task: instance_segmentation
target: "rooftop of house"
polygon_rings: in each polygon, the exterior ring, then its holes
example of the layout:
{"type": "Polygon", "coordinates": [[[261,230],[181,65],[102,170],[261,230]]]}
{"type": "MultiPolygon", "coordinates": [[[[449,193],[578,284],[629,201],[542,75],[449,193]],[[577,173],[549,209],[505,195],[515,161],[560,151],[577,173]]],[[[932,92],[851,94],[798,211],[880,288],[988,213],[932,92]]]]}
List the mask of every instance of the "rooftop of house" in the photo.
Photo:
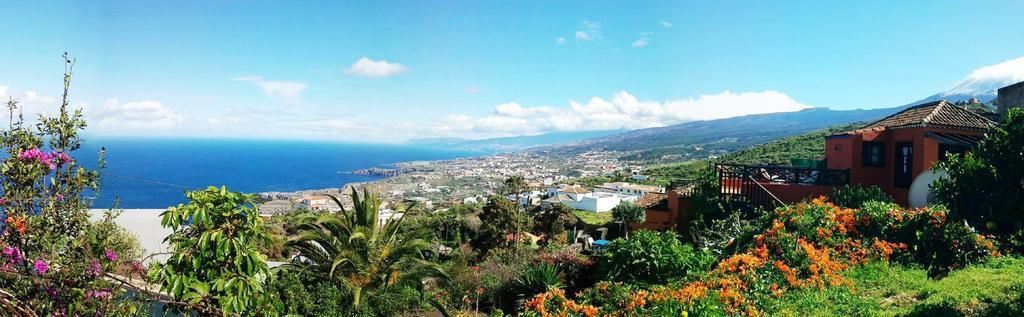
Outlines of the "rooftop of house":
{"type": "Polygon", "coordinates": [[[567,193],[582,194],[588,193],[591,191],[581,186],[571,185],[572,186],[567,186],[559,188],[558,191],[561,192],[567,193]]]}
{"type": "Polygon", "coordinates": [[[636,204],[642,207],[649,209],[667,209],[667,194],[657,193],[648,193],[641,197],[636,201],[636,204]]]}
{"type": "Polygon", "coordinates": [[[923,127],[933,127],[985,131],[992,125],[992,121],[975,112],[950,103],[944,100],[940,100],[911,107],[867,125],[861,130],[876,129],[893,129],[923,127]]]}

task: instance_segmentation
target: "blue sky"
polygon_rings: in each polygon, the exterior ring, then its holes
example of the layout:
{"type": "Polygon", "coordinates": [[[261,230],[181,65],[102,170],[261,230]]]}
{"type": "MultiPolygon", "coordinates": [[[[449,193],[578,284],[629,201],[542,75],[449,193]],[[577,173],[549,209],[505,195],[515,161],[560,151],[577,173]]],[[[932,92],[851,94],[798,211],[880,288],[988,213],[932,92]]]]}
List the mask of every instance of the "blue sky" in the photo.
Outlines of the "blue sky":
{"type": "Polygon", "coordinates": [[[843,109],[899,106],[953,87],[977,68],[1024,57],[1024,27],[1017,23],[1024,1],[748,2],[599,2],[447,1],[339,2],[129,1],[36,3],[3,1],[0,28],[7,30],[0,52],[0,95],[16,97],[28,111],[47,111],[59,95],[62,51],[68,51],[78,60],[72,96],[93,122],[89,132],[102,135],[291,138],[395,142],[417,137],[454,136],[474,138],[559,131],[647,127],[743,114],[793,110],[811,106],[843,109]]]}

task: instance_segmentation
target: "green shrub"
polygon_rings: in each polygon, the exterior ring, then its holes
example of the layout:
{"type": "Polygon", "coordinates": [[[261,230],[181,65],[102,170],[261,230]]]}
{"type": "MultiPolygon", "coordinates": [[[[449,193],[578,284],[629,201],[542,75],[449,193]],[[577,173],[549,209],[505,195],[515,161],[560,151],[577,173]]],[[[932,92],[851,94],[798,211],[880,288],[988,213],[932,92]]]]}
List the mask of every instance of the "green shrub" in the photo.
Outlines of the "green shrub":
{"type": "Polygon", "coordinates": [[[932,185],[937,198],[950,209],[952,218],[959,220],[965,220],[974,227],[994,234],[1007,235],[1024,228],[1024,154],[1024,110],[1015,108],[1009,110],[1007,117],[999,124],[989,129],[984,138],[972,151],[964,155],[955,155],[937,165],[936,169],[947,173],[946,177],[941,178],[932,185]]]}
{"type": "Polygon", "coordinates": [[[866,203],[871,201],[882,202],[894,202],[893,198],[877,186],[869,186],[867,187],[846,185],[834,189],[829,199],[838,206],[846,208],[860,208],[866,203]]]}
{"type": "Polygon", "coordinates": [[[691,246],[681,244],[676,234],[671,232],[655,232],[641,229],[628,239],[617,239],[612,242],[598,260],[599,272],[603,273],[605,280],[622,282],[641,285],[660,284],[684,278],[693,273],[707,271],[713,263],[715,257],[706,251],[695,251],[691,246]]]}
{"type": "Polygon", "coordinates": [[[516,280],[516,285],[520,292],[531,296],[538,293],[546,291],[552,288],[562,288],[564,284],[561,278],[558,266],[544,263],[531,267],[522,272],[516,280]]]}
{"type": "Polygon", "coordinates": [[[194,305],[204,314],[236,314],[255,315],[263,304],[263,280],[268,274],[268,265],[256,247],[268,238],[256,208],[254,195],[228,191],[225,187],[217,188],[212,186],[204,190],[198,190],[185,193],[190,203],[168,208],[162,215],[162,226],[173,229],[173,233],[166,238],[171,254],[166,263],[152,266],[149,275],[159,282],[162,290],[173,296],[176,300],[194,305]]]}
{"type": "Polygon", "coordinates": [[[351,315],[351,291],[335,284],[325,282],[314,277],[292,270],[280,270],[268,282],[266,294],[268,299],[281,315],[320,316],[344,316],[351,315]]]}

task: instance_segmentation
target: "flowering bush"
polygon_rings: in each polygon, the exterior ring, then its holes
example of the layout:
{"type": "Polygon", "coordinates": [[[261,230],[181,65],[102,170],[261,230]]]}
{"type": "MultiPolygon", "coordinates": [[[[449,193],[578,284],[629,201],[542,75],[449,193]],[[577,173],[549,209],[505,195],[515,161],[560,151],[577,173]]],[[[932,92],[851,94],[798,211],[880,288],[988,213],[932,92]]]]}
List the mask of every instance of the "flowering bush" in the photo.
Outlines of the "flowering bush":
{"type": "MultiPolygon", "coordinates": [[[[720,261],[703,279],[673,286],[656,286],[649,289],[623,289],[616,284],[603,283],[585,291],[574,301],[564,299],[555,291],[536,296],[527,307],[531,313],[540,316],[586,316],[580,306],[592,306],[598,309],[600,315],[618,316],[679,314],[690,311],[698,315],[761,315],[763,301],[783,296],[790,289],[820,289],[851,286],[851,282],[841,274],[844,270],[868,261],[887,261],[891,259],[919,260],[919,252],[945,252],[956,254],[957,250],[935,251],[943,247],[964,247],[970,245],[970,252],[976,261],[997,251],[987,238],[973,233],[967,235],[946,222],[945,211],[940,209],[926,209],[902,210],[890,204],[878,204],[861,209],[842,208],[819,198],[811,202],[780,208],[766,216],[767,228],[754,234],[736,253],[720,261]],[[908,236],[914,228],[926,231],[908,236]]],[[[951,262],[933,263],[947,265],[951,262]]]]}
{"type": "MultiPolygon", "coordinates": [[[[65,54],[67,67],[64,78],[64,96],[55,116],[40,115],[35,124],[26,124],[15,100],[7,103],[12,119],[8,128],[0,133],[0,145],[6,153],[0,165],[0,251],[0,312],[12,311],[22,315],[69,316],[95,316],[124,315],[141,312],[133,301],[123,299],[124,289],[106,279],[110,274],[129,260],[119,256],[110,239],[89,239],[97,230],[98,224],[90,222],[87,210],[92,202],[81,194],[85,190],[98,191],[99,172],[79,165],[72,155],[81,146],[78,134],[86,125],[80,110],[70,110],[67,91],[70,85],[72,63],[65,54]]],[[[102,151],[99,161],[103,164],[102,151]]]]}

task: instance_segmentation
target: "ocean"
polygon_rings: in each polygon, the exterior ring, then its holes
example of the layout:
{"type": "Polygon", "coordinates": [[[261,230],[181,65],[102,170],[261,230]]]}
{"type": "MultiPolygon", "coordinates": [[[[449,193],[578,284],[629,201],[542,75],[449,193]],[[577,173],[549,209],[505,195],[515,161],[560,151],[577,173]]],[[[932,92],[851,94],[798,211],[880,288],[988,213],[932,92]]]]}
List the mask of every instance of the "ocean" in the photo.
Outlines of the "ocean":
{"type": "Polygon", "coordinates": [[[481,155],[485,153],[399,145],[302,141],[179,139],[86,138],[81,149],[73,154],[84,166],[95,167],[98,150],[102,147],[107,151],[107,165],[101,172],[101,190],[94,194],[93,208],[109,208],[119,198],[121,208],[164,208],[185,202],[183,191],[225,185],[229,190],[246,192],[291,191],[340,187],[348,183],[376,180],[380,177],[350,174],[350,170],[375,167],[385,167],[398,162],[421,160],[438,160],[481,155]]]}

